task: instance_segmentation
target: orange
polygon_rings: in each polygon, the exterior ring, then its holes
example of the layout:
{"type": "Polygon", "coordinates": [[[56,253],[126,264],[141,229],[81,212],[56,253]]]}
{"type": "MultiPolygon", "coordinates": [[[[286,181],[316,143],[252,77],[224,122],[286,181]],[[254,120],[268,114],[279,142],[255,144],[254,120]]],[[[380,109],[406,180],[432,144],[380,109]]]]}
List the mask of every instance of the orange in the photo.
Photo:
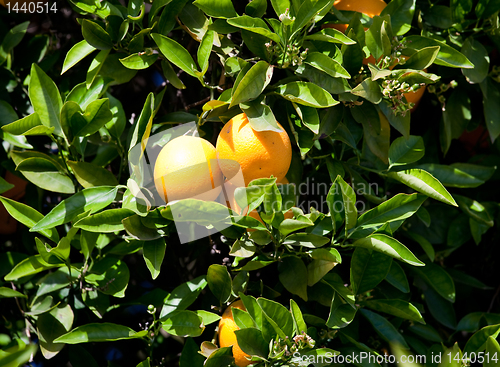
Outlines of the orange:
{"type": "Polygon", "coordinates": [[[228,180],[238,180],[238,175],[240,172],[243,176],[244,185],[247,186],[252,180],[260,178],[268,178],[272,175],[279,181],[285,177],[291,163],[292,154],[291,145],[288,135],[278,122],[278,125],[282,132],[268,131],[255,131],[251,126],[246,115],[243,113],[232,118],[223,128],[218,137],[216,145],[217,156],[221,170],[228,180]]]}
{"type": "Polygon", "coordinates": [[[154,178],[156,189],[161,198],[166,202],[188,198],[192,198],[209,201],[215,200],[221,191],[223,182],[223,175],[217,163],[215,147],[208,141],[198,137],[186,136],[180,136],[168,142],[162,149],[159,154],[155,163],[154,172],[154,178]]]}
{"type": "Polygon", "coordinates": [[[221,319],[219,323],[219,343],[220,347],[227,347],[232,346],[233,356],[235,360],[235,364],[240,367],[244,367],[249,365],[252,362],[246,358],[250,356],[242,351],[238,345],[236,336],[235,331],[240,329],[235,322],[233,318],[232,312],[232,308],[237,308],[246,311],[242,301],[238,300],[230,305],[224,312],[221,319]]]}

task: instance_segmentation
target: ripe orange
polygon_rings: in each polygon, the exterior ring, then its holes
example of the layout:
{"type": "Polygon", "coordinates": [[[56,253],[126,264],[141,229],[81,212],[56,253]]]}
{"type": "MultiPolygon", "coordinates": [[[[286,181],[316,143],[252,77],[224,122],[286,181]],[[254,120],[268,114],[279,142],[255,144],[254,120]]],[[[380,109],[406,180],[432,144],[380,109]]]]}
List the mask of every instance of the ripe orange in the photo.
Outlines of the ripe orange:
{"type": "Polygon", "coordinates": [[[161,198],[166,202],[188,198],[192,198],[209,201],[217,198],[221,191],[223,182],[223,176],[216,159],[216,151],[213,145],[208,141],[198,137],[186,136],[180,136],[168,142],[162,149],[157,158],[154,169],[154,178],[156,189],[161,198]]]}
{"type": "Polygon", "coordinates": [[[217,157],[219,160],[219,165],[224,175],[230,180],[236,177],[239,172],[243,175],[244,185],[248,185],[250,181],[260,178],[269,178],[272,174],[279,181],[285,177],[291,163],[292,154],[290,141],[288,135],[278,122],[278,127],[284,131],[279,133],[272,131],[255,131],[251,126],[246,115],[243,113],[232,118],[223,128],[218,137],[216,145],[217,157]]]}
{"type": "Polygon", "coordinates": [[[232,346],[233,356],[235,360],[235,364],[240,367],[245,367],[252,363],[245,357],[251,357],[242,351],[238,345],[236,336],[235,331],[240,329],[235,322],[233,318],[232,312],[232,308],[237,308],[241,310],[246,310],[241,300],[237,300],[239,301],[234,302],[225,310],[219,323],[219,343],[220,347],[227,347],[232,346]]]}

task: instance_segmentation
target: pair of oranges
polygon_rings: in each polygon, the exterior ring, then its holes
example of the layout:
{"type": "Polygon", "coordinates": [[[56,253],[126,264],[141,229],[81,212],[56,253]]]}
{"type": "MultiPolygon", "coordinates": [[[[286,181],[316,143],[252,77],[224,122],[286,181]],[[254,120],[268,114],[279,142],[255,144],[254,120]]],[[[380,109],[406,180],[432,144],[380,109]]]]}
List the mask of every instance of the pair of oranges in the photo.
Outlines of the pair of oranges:
{"type": "Polygon", "coordinates": [[[278,124],[282,132],[268,131],[257,131],[252,128],[246,115],[242,113],[234,117],[224,126],[219,135],[215,147],[208,141],[199,137],[185,136],[178,137],[170,141],[163,147],[156,160],[154,171],[154,178],[157,191],[162,198],[166,202],[188,198],[194,198],[209,201],[215,200],[220,194],[224,185],[227,196],[232,196],[236,187],[245,186],[254,179],[275,176],[279,183],[283,181],[291,163],[291,143],[285,130],[278,124]]]}

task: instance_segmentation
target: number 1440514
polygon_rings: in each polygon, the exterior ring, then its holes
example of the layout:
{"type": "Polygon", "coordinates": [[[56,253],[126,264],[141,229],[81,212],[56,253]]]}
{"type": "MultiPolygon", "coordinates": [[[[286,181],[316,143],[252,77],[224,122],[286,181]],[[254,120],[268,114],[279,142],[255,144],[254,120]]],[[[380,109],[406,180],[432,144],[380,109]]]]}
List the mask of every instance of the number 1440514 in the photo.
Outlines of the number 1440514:
{"type": "Polygon", "coordinates": [[[14,13],[47,13],[52,12],[57,13],[57,7],[56,3],[50,4],[47,2],[26,2],[22,3],[16,2],[7,2],[6,5],[9,13],[13,12],[14,13]]]}

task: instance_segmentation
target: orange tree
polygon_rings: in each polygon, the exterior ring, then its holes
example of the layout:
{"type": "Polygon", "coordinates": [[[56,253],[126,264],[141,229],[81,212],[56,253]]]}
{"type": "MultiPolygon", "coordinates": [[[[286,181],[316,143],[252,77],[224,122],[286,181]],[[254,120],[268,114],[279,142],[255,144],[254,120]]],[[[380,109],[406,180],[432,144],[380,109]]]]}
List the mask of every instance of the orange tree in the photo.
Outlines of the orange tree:
{"type": "MultiPolygon", "coordinates": [[[[0,12],[0,121],[2,134],[0,195],[3,222],[0,253],[0,365],[63,366],[230,366],[251,364],[265,366],[389,365],[410,360],[425,366],[498,365],[500,322],[498,263],[498,177],[500,118],[498,48],[500,44],[499,7],[495,0],[391,0],[377,16],[336,8],[333,0],[158,0],[148,3],[138,0],[63,0],[44,3],[4,2],[0,12]],[[276,176],[258,178],[232,188],[240,211],[226,208],[227,195],[210,202],[187,198],[165,204],[155,187],[154,166],[161,148],[180,135],[196,136],[215,145],[226,123],[243,112],[255,132],[287,132],[293,156],[275,151],[269,168],[291,161],[284,185],[276,185],[276,176]],[[239,298],[239,308],[232,308],[231,343],[221,342],[217,334],[228,305],[239,298]],[[405,93],[426,89],[417,109],[405,93]],[[345,33],[330,27],[334,24],[347,24],[345,33]],[[243,214],[256,209],[261,220],[243,214]]],[[[189,188],[189,179],[177,184],[189,188]]]]}

